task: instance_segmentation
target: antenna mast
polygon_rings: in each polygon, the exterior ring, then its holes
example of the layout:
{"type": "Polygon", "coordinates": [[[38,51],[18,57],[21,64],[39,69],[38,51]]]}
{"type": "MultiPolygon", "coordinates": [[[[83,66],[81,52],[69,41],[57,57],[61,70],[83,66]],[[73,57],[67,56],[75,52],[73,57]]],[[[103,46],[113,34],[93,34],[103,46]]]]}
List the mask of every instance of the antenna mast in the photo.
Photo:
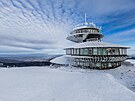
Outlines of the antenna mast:
{"type": "Polygon", "coordinates": [[[86,19],[87,21],[87,16],[85,12],[85,24],[87,23],[86,19]]]}

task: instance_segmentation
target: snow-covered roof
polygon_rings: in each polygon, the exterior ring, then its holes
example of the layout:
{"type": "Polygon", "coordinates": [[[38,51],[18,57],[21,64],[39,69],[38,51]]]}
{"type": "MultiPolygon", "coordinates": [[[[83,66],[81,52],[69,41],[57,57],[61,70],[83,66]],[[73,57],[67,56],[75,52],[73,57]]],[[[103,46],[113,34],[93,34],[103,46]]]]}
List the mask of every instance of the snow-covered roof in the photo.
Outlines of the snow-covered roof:
{"type": "Polygon", "coordinates": [[[105,42],[91,41],[87,41],[89,42],[76,43],[73,45],[65,48],[65,49],[68,48],[81,48],[94,47],[114,47],[117,48],[115,47],[126,48],[130,48],[127,46],[125,46],[113,44],[105,42]]]}
{"type": "Polygon", "coordinates": [[[66,58],[71,58],[69,57],[76,58],[89,58],[89,59],[94,57],[90,56],[77,56],[69,55],[65,55],[66,58]]]}
{"type": "Polygon", "coordinates": [[[102,28],[97,26],[92,22],[85,22],[87,23],[82,23],[77,25],[73,30],[85,28],[93,28],[100,29],[102,28]]]}
{"type": "Polygon", "coordinates": [[[65,56],[65,55],[61,56],[55,58],[50,61],[50,62],[58,64],[68,64],[67,59],[65,56]]]}

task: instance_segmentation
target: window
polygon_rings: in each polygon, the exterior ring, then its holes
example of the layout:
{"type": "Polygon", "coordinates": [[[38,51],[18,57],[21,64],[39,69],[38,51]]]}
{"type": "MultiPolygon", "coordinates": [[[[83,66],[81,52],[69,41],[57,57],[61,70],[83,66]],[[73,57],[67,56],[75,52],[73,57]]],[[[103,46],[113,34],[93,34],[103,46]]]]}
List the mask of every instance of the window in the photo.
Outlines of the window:
{"type": "Polygon", "coordinates": [[[102,49],[103,55],[107,55],[107,50],[104,48],[102,49]]]}
{"type": "Polygon", "coordinates": [[[87,32],[90,32],[90,29],[87,29],[87,32]]]}
{"type": "Polygon", "coordinates": [[[109,48],[107,49],[108,51],[108,55],[115,55],[116,53],[116,49],[114,48],[109,48]]]}
{"type": "Polygon", "coordinates": [[[71,49],[67,49],[68,52],[66,53],[71,54],[71,49]]]}
{"type": "Polygon", "coordinates": [[[66,50],[66,54],[68,54],[68,50],[66,50]]]}
{"type": "Polygon", "coordinates": [[[76,51],[76,54],[79,55],[79,47],[76,51]]]}
{"type": "Polygon", "coordinates": [[[127,53],[127,49],[124,49],[125,56],[127,53]]]}
{"type": "Polygon", "coordinates": [[[80,55],[83,55],[83,49],[80,49],[80,55]]]}
{"type": "Polygon", "coordinates": [[[79,33],[81,33],[81,30],[79,30],[79,33]]]}
{"type": "Polygon", "coordinates": [[[120,53],[121,55],[125,55],[126,53],[126,49],[120,49],[120,53]]]}
{"type": "Polygon", "coordinates": [[[124,55],[128,54],[127,53],[125,48],[124,51],[124,55]]]}
{"type": "Polygon", "coordinates": [[[117,54],[116,53],[116,49],[114,47],[111,52],[112,52],[113,55],[117,54]]]}
{"type": "Polygon", "coordinates": [[[82,29],[82,33],[86,32],[84,31],[86,30],[82,29]]]}
{"type": "Polygon", "coordinates": [[[92,48],[90,48],[88,54],[91,55],[92,55],[92,48]]]}
{"type": "Polygon", "coordinates": [[[88,55],[88,49],[84,49],[83,52],[84,55],[88,55]]]}
{"type": "Polygon", "coordinates": [[[108,63],[108,67],[112,67],[112,64],[110,63],[108,63]]]}
{"type": "Polygon", "coordinates": [[[93,48],[93,55],[97,55],[97,48],[93,48]]]}
{"type": "Polygon", "coordinates": [[[118,49],[119,48],[115,49],[115,54],[118,55],[119,55],[119,50],[118,49]]]}
{"type": "Polygon", "coordinates": [[[121,50],[121,55],[125,54],[124,53],[124,50],[122,48],[121,50]]]}
{"type": "Polygon", "coordinates": [[[70,49],[67,49],[66,52],[66,54],[70,54],[70,49]]]}
{"type": "Polygon", "coordinates": [[[122,49],[119,49],[120,55],[122,55],[122,49]]]}
{"type": "Polygon", "coordinates": [[[84,49],[80,49],[80,55],[88,55],[88,49],[86,48],[84,49]]]}
{"type": "Polygon", "coordinates": [[[98,55],[102,55],[102,48],[98,48],[98,55]]]}
{"type": "Polygon", "coordinates": [[[97,30],[95,30],[95,33],[97,33],[97,30]]]}
{"type": "Polygon", "coordinates": [[[74,56],[76,53],[76,49],[74,49],[74,56]]]}
{"type": "Polygon", "coordinates": [[[98,67],[101,67],[101,63],[96,63],[97,68],[98,67]]]}
{"type": "Polygon", "coordinates": [[[93,30],[91,30],[91,33],[93,33],[93,30]]]}
{"type": "Polygon", "coordinates": [[[71,54],[73,54],[73,49],[71,49],[71,54]]]}

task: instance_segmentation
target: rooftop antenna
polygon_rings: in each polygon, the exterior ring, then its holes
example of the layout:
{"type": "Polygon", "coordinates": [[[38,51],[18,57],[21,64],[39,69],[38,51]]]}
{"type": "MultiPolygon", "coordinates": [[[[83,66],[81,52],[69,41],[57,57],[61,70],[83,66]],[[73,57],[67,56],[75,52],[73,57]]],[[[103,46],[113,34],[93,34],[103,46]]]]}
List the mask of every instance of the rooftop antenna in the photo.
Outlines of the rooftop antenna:
{"type": "Polygon", "coordinates": [[[85,24],[86,22],[86,16],[87,16],[85,12],[85,24]]]}
{"type": "Polygon", "coordinates": [[[87,16],[85,12],[85,23],[87,26],[87,16]]]}

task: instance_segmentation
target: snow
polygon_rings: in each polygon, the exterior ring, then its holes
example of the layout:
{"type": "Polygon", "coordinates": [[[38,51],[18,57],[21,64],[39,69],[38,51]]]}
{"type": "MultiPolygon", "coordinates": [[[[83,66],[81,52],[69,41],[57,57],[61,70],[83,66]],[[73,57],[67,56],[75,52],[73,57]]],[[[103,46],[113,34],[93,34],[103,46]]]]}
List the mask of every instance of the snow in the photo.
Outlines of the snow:
{"type": "Polygon", "coordinates": [[[65,49],[70,48],[80,48],[93,47],[116,47],[129,48],[128,46],[117,45],[115,44],[104,42],[90,41],[92,42],[88,42],[76,43],[71,46],[65,48],[65,49]]]}
{"type": "Polygon", "coordinates": [[[63,55],[58,57],[57,57],[51,60],[50,62],[52,63],[61,64],[66,64],[64,65],[69,64],[67,58],[65,56],[67,55],[63,55]]]}
{"type": "Polygon", "coordinates": [[[92,71],[93,70],[86,71],[88,70],[78,69],[60,68],[56,69],[52,69],[48,67],[30,67],[24,68],[26,67],[22,68],[0,68],[0,101],[135,101],[135,93],[133,92],[123,85],[116,79],[110,74],[102,71],[101,72],[96,70],[92,71]]]}
{"type": "Polygon", "coordinates": [[[135,60],[131,59],[130,59],[126,60],[126,61],[131,63],[135,65],[135,60]]]}
{"type": "Polygon", "coordinates": [[[127,87],[133,91],[135,91],[135,64],[135,60],[129,59],[130,60],[126,60],[126,63],[128,61],[129,62],[133,64],[134,64],[134,66],[122,66],[118,68],[106,71],[105,72],[110,74],[114,76],[114,77],[120,81],[120,83],[127,87]]]}

